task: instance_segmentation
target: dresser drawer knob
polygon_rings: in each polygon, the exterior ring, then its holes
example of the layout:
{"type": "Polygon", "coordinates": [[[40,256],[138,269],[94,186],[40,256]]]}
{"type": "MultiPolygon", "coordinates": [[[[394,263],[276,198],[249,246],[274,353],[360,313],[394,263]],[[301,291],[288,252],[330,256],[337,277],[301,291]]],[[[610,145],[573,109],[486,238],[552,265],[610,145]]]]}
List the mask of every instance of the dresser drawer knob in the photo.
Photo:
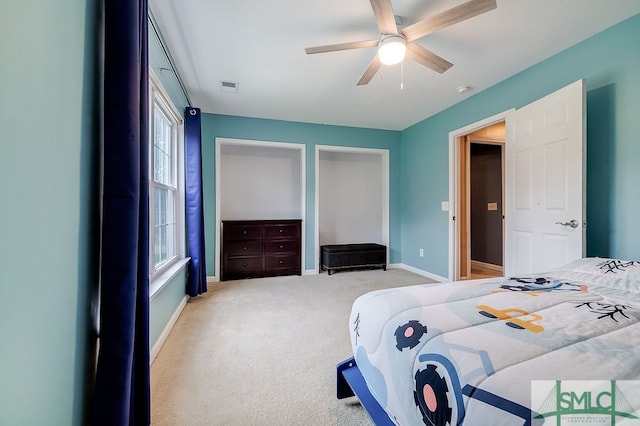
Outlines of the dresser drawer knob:
{"type": "Polygon", "coordinates": [[[243,235],[246,235],[247,233],[247,231],[245,230],[243,230],[243,235]]]}
{"type": "Polygon", "coordinates": [[[247,247],[245,246],[243,246],[243,250],[246,251],[247,249],[247,247]]]}
{"type": "Polygon", "coordinates": [[[283,260],[279,260],[279,263],[282,264],[285,262],[283,260]]]}
{"type": "Polygon", "coordinates": [[[246,261],[245,263],[244,261],[242,265],[244,266],[242,267],[244,267],[248,266],[247,265],[246,261]]]}
{"type": "Polygon", "coordinates": [[[282,233],[283,231],[283,229],[279,229],[279,232],[282,233]]]}
{"type": "Polygon", "coordinates": [[[284,247],[282,244],[278,247],[281,249],[284,247]]]}

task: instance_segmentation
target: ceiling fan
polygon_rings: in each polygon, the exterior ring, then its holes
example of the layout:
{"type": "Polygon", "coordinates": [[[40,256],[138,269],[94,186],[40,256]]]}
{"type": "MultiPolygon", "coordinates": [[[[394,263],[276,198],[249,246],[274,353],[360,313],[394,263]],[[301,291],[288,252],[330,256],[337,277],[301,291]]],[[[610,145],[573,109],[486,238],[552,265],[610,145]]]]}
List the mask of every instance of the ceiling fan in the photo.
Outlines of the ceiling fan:
{"type": "Polygon", "coordinates": [[[416,43],[415,40],[439,30],[497,8],[496,0],[471,0],[431,17],[427,18],[398,31],[394,14],[390,0],[370,0],[378,28],[381,35],[380,40],[373,40],[343,43],[305,48],[306,54],[312,54],[372,47],[378,47],[378,52],[358,82],[358,86],[367,84],[383,64],[390,65],[401,62],[406,56],[423,65],[439,73],[443,73],[450,68],[453,64],[416,43]]]}

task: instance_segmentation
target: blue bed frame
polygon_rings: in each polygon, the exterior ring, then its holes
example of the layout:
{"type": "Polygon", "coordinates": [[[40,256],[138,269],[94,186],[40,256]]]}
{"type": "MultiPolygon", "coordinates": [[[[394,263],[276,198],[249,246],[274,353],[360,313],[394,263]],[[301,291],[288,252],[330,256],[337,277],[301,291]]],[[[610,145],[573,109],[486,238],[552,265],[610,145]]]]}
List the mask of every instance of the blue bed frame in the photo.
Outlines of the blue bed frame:
{"type": "Polygon", "coordinates": [[[337,364],[337,398],[340,399],[357,396],[360,402],[374,422],[378,426],[395,426],[395,424],[389,417],[386,411],[380,405],[370,392],[364,379],[355,361],[354,356],[337,364]]]}
{"type": "MultiPolygon", "coordinates": [[[[397,424],[391,420],[388,414],[381,406],[371,393],[355,361],[354,356],[337,364],[337,398],[340,399],[357,396],[365,409],[374,422],[376,426],[394,426],[397,424]]],[[[523,421],[523,426],[531,426],[532,422],[532,413],[530,408],[521,405],[508,400],[502,397],[467,384],[460,392],[468,398],[473,398],[508,412],[522,419],[523,421]]]]}

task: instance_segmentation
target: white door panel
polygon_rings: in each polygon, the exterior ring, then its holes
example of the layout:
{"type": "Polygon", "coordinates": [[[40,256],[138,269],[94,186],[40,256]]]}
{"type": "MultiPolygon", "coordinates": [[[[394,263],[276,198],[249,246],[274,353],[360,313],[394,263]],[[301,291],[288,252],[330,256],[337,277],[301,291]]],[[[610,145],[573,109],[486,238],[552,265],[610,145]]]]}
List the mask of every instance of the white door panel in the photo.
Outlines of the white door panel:
{"type": "Polygon", "coordinates": [[[563,212],[567,210],[567,176],[568,172],[567,167],[568,155],[567,150],[569,142],[565,139],[560,141],[550,143],[544,147],[544,163],[545,167],[544,174],[545,179],[544,184],[544,194],[545,198],[544,203],[545,208],[549,211],[555,210],[563,212]]]}
{"type": "Polygon", "coordinates": [[[541,271],[547,271],[557,267],[557,259],[566,259],[569,255],[568,248],[569,250],[569,236],[566,235],[548,234],[543,235],[543,249],[544,257],[541,271]]]}
{"type": "MultiPolygon", "coordinates": [[[[532,254],[533,242],[533,236],[531,232],[521,231],[514,230],[511,235],[512,241],[512,248],[513,252],[518,253],[518,257],[513,257],[513,263],[514,261],[513,269],[518,270],[531,270],[533,263],[532,254]]],[[[516,275],[506,271],[504,276],[509,276],[516,275]]]]}
{"type": "Polygon", "coordinates": [[[514,208],[519,211],[531,211],[533,207],[533,190],[534,174],[532,154],[532,149],[526,149],[519,152],[514,153],[514,165],[513,174],[514,183],[518,189],[513,195],[514,197],[514,208]]]}
{"type": "Polygon", "coordinates": [[[505,227],[505,275],[510,276],[547,271],[584,255],[584,186],[584,82],[581,80],[511,113],[507,118],[505,227]],[[556,222],[566,223],[575,219],[579,224],[577,228],[561,225],[556,222]]]}

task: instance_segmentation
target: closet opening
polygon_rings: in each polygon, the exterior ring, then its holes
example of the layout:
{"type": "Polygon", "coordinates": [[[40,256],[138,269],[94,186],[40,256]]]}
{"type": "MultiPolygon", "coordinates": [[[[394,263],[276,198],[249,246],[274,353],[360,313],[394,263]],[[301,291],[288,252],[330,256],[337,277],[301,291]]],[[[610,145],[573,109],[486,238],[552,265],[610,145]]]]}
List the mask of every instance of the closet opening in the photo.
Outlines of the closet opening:
{"type": "Polygon", "coordinates": [[[458,259],[455,279],[473,279],[503,276],[504,254],[504,165],[505,121],[499,122],[457,137],[458,167],[456,204],[458,208],[454,221],[456,226],[458,259]]]}
{"type": "Polygon", "coordinates": [[[387,264],[389,259],[389,151],[384,149],[362,148],[339,146],[316,145],[315,206],[316,206],[315,217],[316,264],[319,263],[320,246],[330,244],[375,243],[387,246],[387,264]]]}

